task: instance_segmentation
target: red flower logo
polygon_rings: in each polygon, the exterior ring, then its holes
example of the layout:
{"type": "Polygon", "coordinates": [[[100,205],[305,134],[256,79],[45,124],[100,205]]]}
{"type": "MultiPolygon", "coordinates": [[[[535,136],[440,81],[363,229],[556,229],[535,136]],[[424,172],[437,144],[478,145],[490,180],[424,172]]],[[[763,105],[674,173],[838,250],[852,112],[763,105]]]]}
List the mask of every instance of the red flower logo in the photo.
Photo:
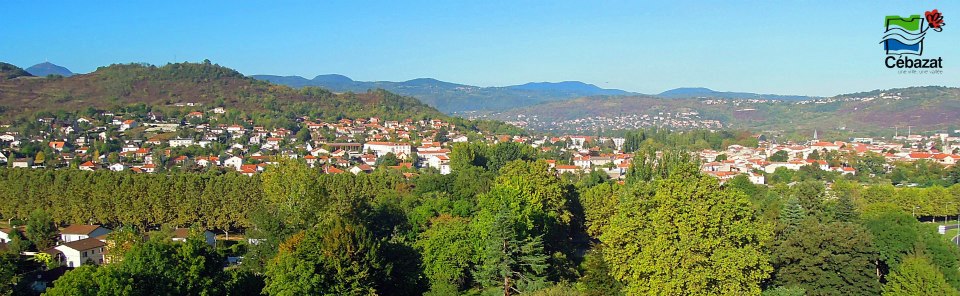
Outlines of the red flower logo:
{"type": "Polygon", "coordinates": [[[936,9],[925,12],[925,17],[931,28],[938,32],[940,32],[945,24],[943,20],[942,14],[936,9]]]}

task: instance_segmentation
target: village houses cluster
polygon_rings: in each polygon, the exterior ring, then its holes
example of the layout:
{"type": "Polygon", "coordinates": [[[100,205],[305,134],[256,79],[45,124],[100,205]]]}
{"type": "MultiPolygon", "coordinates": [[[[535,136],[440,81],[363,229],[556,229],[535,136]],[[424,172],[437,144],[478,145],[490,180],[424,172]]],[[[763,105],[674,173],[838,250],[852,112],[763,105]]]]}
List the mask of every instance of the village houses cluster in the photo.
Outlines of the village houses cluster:
{"type": "MultiPolygon", "coordinates": [[[[343,119],[333,122],[298,118],[299,132],[283,128],[266,128],[251,124],[212,124],[197,120],[209,115],[195,110],[181,119],[167,120],[152,114],[145,118],[129,119],[110,113],[102,113],[99,120],[82,117],[69,121],[41,117],[38,122],[45,127],[37,135],[22,135],[14,130],[0,134],[0,141],[6,148],[0,155],[0,161],[12,167],[41,168],[49,167],[56,168],[69,167],[71,163],[80,170],[95,170],[132,171],[138,173],[152,173],[175,167],[187,167],[197,170],[212,168],[234,170],[246,175],[252,175],[261,171],[277,157],[302,158],[311,166],[322,168],[325,173],[371,172],[387,154],[391,154],[399,161],[389,165],[398,168],[433,168],[443,173],[449,173],[449,148],[452,143],[468,141],[468,137],[453,125],[441,120],[414,120],[392,121],[375,118],[343,119]],[[42,160],[33,153],[22,153],[22,148],[31,144],[40,144],[42,149],[53,153],[44,155],[42,160]]],[[[223,114],[222,107],[207,111],[213,114],[223,114]]]]}
{"type": "MultiPolygon", "coordinates": [[[[602,171],[614,179],[622,179],[628,171],[633,155],[623,152],[624,138],[574,135],[556,136],[516,136],[494,135],[462,130],[455,125],[439,119],[383,120],[375,117],[326,121],[304,117],[298,118],[296,131],[280,127],[270,128],[255,125],[250,121],[239,124],[214,123],[205,119],[223,114],[227,111],[219,107],[204,112],[194,111],[170,120],[154,113],[133,117],[104,112],[93,118],[81,117],[70,120],[39,118],[35,125],[40,132],[26,136],[9,127],[0,136],[0,144],[5,147],[0,159],[11,167],[50,168],[76,167],[81,170],[106,170],[151,173],[171,169],[200,171],[209,169],[232,170],[250,176],[262,171],[278,157],[303,159],[307,164],[329,174],[348,173],[368,173],[381,166],[402,170],[411,177],[418,169],[433,169],[442,174],[450,174],[450,153],[454,143],[476,141],[488,143],[515,142],[530,145],[541,151],[557,174],[602,171]],[[27,149],[50,152],[42,156],[27,149]]],[[[829,165],[826,161],[809,159],[810,153],[851,152],[860,155],[870,152],[882,155],[887,162],[927,159],[951,166],[959,160],[960,138],[939,132],[930,136],[912,135],[895,137],[886,142],[882,139],[857,138],[847,142],[825,142],[815,139],[805,143],[778,143],[760,141],[758,147],[728,146],[722,151],[703,150],[696,153],[702,161],[702,171],[723,181],[745,173],[753,183],[765,184],[764,175],[774,173],[778,167],[798,171],[802,166],[813,165],[823,170],[849,174],[857,174],[851,164],[829,165]],[[786,159],[771,159],[779,151],[785,151],[786,159]]]]}
{"type": "Polygon", "coordinates": [[[738,145],[729,145],[724,151],[703,150],[698,153],[702,163],[701,168],[704,173],[717,177],[723,182],[741,174],[746,174],[753,183],[765,184],[765,174],[773,174],[779,167],[796,171],[805,166],[812,165],[824,171],[838,172],[843,175],[858,173],[848,162],[837,166],[830,166],[827,161],[810,159],[811,154],[816,153],[820,155],[831,152],[841,152],[861,156],[871,153],[882,156],[889,169],[891,163],[900,161],[909,162],[924,160],[935,162],[947,166],[956,165],[960,160],[960,137],[951,136],[946,133],[938,133],[928,136],[917,135],[895,136],[889,143],[873,138],[855,138],[848,142],[839,141],[831,142],[819,141],[815,139],[806,143],[775,143],[760,141],[758,147],[745,147],[738,145]],[[780,151],[785,152],[787,159],[771,160],[771,156],[780,151]],[[942,151],[936,148],[939,143],[942,151]]]}

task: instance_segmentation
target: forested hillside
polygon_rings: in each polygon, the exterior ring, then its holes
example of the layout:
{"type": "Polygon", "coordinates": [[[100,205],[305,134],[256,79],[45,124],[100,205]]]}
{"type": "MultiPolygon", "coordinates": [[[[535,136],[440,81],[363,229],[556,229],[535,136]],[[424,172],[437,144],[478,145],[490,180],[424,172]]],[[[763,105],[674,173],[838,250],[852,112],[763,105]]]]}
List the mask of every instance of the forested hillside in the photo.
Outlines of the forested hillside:
{"type": "Polygon", "coordinates": [[[440,117],[441,113],[413,98],[405,97],[379,90],[361,93],[347,93],[337,95],[320,88],[307,88],[297,89],[272,84],[245,77],[234,70],[205,61],[201,63],[180,63],[157,66],[145,64],[116,64],[99,68],[92,73],[67,77],[56,76],[45,78],[18,77],[26,73],[18,68],[4,71],[9,79],[0,79],[0,118],[9,120],[19,115],[45,111],[51,112],[84,110],[88,108],[115,110],[131,105],[140,104],[159,108],[164,106],[187,105],[199,108],[225,107],[235,110],[256,113],[295,114],[299,116],[313,116],[319,118],[334,118],[341,116],[356,118],[377,116],[394,119],[440,117]]]}

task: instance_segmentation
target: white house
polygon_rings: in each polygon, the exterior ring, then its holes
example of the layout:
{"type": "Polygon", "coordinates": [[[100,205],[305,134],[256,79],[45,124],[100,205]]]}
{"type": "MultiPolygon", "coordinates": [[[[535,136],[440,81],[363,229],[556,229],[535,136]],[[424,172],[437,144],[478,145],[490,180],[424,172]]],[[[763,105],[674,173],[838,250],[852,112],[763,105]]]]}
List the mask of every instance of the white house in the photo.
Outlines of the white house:
{"type": "Polygon", "coordinates": [[[181,147],[194,145],[194,141],[193,139],[189,139],[175,138],[177,139],[172,139],[168,141],[170,147],[181,147]]]}
{"type": "Polygon", "coordinates": [[[382,157],[388,153],[392,153],[399,156],[402,155],[410,155],[411,151],[411,145],[403,143],[385,142],[366,142],[363,147],[363,151],[371,151],[375,153],[378,157],[382,157]]]}
{"type": "MultiPolygon", "coordinates": [[[[172,240],[179,242],[185,242],[190,235],[190,229],[186,228],[177,228],[173,230],[173,235],[172,240]]],[[[204,230],[202,234],[206,243],[212,246],[214,246],[216,242],[215,238],[215,234],[208,230],[204,230]]]]}
{"type": "Polygon", "coordinates": [[[229,167],[233,167],[237,170],[240,170],[240,168],[243,164],[243,159],[239,157],[235,156],[231,156],[233,157],[227,158],[224,162],[224,166],[229,167]]]}
{"type": "Polygon", "coordinates": [[[115,163],[107,167],[112,171],[117,171],[117,172],[126,170],[127,168],[124,164],[120,163],[115,163]]]}
{"type": "Polygon", "coordinates": [[[73,224],[61,230],[61,242],[71,242],[89,238],[93,238],[110,233],[112,230],[96,225],[87,225],[73,224]]]}
{"type": "Polygon", "coordinates": [[[441,174],[451,174],[451,169],[449,163],[449,157],[445,155],[439,154],[441,155],[431,155],[428,159],[428,166],[439,170],[441,174]]]}
{"type": "Polygon", "coordinates": [[[134,120],[130,119],[132,120],[126,120],[121,123],[119,129],[119,131],[125,131],[125,130],[134,128],[138,126],[138,123],[134,120]]]}
{"type": "Polygon", "coordinates": [[[13,231],[12,229],[4,228],[0,228],[0,243],[9,243],[11,240],[10,235],[13,231]]]}
{"type": "Polygon", "coordinates": [[[751,172],[749,173],[748,174],[749,180],[754,184],[765,184],[765,175],[751,172]]]}
{"type": "Polygon", "coordinates": [[[91,262],[98,265],[103,264],[103,254],[106,244],[101,240],[94,238],[88,238],[70,242],[54,247],[54,256],[58,262],[67,267],[73,268],[78,267],[84,263],[91,262]]]}

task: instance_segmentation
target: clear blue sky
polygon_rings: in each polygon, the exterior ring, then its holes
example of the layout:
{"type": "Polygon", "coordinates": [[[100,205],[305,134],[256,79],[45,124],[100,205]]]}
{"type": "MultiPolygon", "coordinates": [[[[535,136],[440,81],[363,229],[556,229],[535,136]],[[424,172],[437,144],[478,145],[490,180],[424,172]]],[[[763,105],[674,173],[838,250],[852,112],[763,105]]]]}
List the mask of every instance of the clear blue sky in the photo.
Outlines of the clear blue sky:
{"type": "Polygon", "coordinates": [[[717,90],[788,94],[825,95],[875,89],[921,85],[958,85],[960,74],[960,8],[957,1],[714,1],[444,1],[430,2],[382,1],[93,1],[13,1],[0,1],[0,60],[24,67],[48,60],[82,74],[112,63],[143,62],[157,64],[208,59],[247,74],[301,75],[310,78],[318,74],[341,73],[357,80],[381,80],[400,81],[423,77],[482,86],[500,86],[536,81],[578,80],[606,87],[654,94],[674,87],[703,86],[717,90]],[[918,14],[936,8],[943,12],[946,24],[943,32],[928,34],[924,56],[944,57],[945,74],[932,76],[900,75],[884,67],[882,46],[883,16],[918,14]]]}

